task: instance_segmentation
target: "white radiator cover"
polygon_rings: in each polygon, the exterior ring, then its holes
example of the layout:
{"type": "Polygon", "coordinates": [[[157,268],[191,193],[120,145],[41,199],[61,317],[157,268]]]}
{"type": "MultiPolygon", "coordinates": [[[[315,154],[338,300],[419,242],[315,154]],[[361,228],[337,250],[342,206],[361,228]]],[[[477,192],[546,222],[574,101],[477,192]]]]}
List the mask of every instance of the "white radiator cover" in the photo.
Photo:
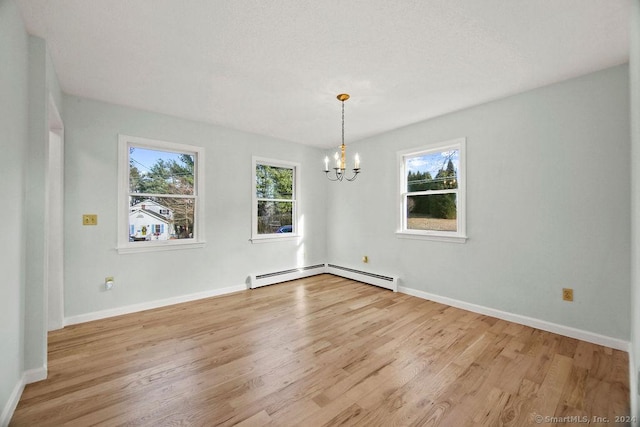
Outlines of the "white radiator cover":
{"type": "Polygon", "coordinates": [[[391,290],[394,292],[398,292],[398,277],[382,275],[345,267],[332,264],[327,264],[327,273],[355,280],[391,290]]]}
{"type": "Polygon", "coordinates": [[[347,278],[391,290],[397,293],[398,287],[398,277],[388,276],[377,274],[333,264],[316,264],[316,265],[260,274],[254,274],[249,276],[249,287],[252,289],[264,286],[302,278],[326,273],[347,278]]]}
{"type": "Polygon", "coordinates": [[[252,289],[264,286],[307,277],[320,274],[326,273],[326,264],[318,264],[310,266],[261,274],[250,275],[249,280],[249,287],[252,289]]]}

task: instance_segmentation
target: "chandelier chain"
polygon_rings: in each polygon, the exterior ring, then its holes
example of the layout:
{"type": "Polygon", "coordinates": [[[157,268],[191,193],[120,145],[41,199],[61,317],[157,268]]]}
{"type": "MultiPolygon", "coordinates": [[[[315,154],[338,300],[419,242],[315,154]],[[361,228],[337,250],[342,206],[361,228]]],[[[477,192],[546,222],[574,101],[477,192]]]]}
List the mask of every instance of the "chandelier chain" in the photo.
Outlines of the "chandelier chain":
{"type": "Polygon", "coordinates": [[[342,105],[342,136],[341,142],[342,140],[342,145],[344,145],[345,125],[344,114],[344,100],[341,101],[342,105]]]}

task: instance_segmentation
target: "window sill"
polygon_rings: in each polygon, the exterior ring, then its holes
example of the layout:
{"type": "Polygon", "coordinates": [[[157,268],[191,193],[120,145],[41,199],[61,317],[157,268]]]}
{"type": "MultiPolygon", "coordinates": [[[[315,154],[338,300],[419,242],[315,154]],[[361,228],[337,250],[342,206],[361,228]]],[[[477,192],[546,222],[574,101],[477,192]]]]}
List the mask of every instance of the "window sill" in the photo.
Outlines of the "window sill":
{"type": "Polygon", "coordinates": [[[266,235],[264,236],[254,237],[248,240],[255,244],[258,243],[270,243],[286,241],[296,241],[302,236],[298,235],[290,235],[286,236],[278,235],[266,235]]]}
{"type": "Polygon", "coordinates": [[[150,252],[167,251],[202,248],[206,245],[204,241],[198,241],[196,242],[173,242],[169,243],[161,242],[156,243],[154,242],[139,242],[142,244],[120,246],[116,248],[119,254],[139,253],[150,252]]]}
{"type": "Polygon", "coordinates": [[[461,235],[453,235],[419,232],[403,231],[399,231],[395,233],[398,238],[420,240],[425,240],[445,242],[456,243],[466,243],[468,237],[461,235]]]}

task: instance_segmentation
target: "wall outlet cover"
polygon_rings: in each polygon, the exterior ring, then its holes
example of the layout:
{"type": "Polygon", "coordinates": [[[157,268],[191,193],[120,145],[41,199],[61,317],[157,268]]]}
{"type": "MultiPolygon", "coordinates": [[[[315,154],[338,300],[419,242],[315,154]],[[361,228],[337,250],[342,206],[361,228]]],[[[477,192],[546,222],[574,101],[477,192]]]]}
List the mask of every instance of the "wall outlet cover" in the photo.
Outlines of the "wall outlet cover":
{"type": "Polygon", "coordinates": [[[97,214],[83,214],[82,219],[82,224],[86,226],[91,225],[97,225],[97,214]]]}
{"type": "Polygon", "coordinates": [[[573,300],[573,289],[571,288],[563,288],[562,291],[562,298],[564,301],[568,301],[572,302],[573,300]]]}

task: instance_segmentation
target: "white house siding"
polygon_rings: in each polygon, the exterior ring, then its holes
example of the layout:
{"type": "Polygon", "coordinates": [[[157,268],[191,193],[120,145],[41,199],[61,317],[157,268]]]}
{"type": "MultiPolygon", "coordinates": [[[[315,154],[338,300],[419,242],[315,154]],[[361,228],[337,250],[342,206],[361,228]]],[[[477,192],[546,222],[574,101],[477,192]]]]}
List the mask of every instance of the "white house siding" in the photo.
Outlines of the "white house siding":
{"type": "Polygon", "coordinates": [[[147,210],[138,209],[129,213],[129,235],[135,239],[158,240],[168,240],[170,236],[170,225],[168,220],[164,219],[159,215],[154,212],[146,211],[147,210]]]}

